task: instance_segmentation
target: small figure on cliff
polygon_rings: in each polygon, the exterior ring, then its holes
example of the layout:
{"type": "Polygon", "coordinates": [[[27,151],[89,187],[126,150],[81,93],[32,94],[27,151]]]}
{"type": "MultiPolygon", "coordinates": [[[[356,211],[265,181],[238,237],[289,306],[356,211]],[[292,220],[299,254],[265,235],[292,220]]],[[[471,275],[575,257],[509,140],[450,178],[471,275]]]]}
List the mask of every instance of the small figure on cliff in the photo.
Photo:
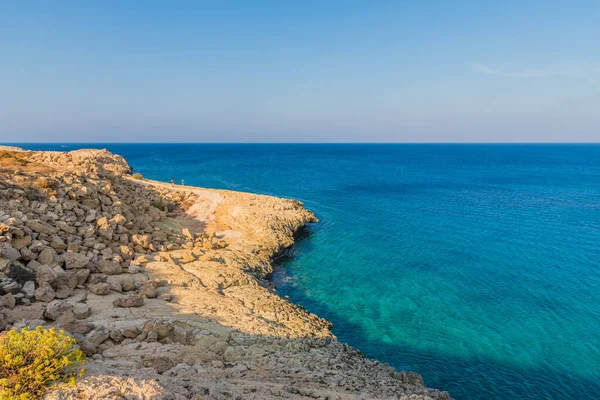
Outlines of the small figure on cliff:
{"type": "Polygon", "coordinates": [[[171,180],[171,186],[175,185],[174,184],[174,177],[172,177],[171,180]]]}
{"type": "Polygon", "coordinates": [[[182,178],[181,185],[184,186],[185,186],[185,183],[183,179],[182,178]]]}

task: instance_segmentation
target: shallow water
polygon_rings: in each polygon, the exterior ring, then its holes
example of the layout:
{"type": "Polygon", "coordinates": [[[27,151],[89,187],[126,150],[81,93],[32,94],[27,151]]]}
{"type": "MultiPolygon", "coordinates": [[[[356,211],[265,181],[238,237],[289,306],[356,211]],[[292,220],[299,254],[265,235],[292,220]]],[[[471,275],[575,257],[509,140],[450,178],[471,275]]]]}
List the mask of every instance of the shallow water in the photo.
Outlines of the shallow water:
{"type": "Polygon", "coordinates": [[[341,340],[357,347],[366,355],[421,374],[429,386],[449,391],[457,399],[579,399],[600,397],[600,145],[234,145],[86,145],[23,145],[27,148],[65,150],[81,147],[105,147],[126,157],[135,170],[152,179],[167,181],[174,177],[191,185],[249,191],[298,198],[321,219],[297,245],[295,257],[285,262],[276,277],[280,293],[334,323],[333,331],[341,340]]]}

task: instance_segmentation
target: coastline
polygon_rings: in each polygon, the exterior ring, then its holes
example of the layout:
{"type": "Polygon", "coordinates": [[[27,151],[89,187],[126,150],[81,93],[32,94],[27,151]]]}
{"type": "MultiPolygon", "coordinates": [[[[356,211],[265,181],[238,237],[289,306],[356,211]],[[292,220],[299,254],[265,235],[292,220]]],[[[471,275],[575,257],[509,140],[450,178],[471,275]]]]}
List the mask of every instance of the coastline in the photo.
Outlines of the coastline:
{"type": "Polygon", "coordinates": [[[0,328],[40,324],[63,327],[74,335],[89,356],[88,373],[74,389],[55,391],[46,398],[118,398],[121,391],[138,398],[231,398],[266,399],[274,398],[405,399],[449,399],[449,394],[425,387],[419,374],[399,372],[385,364],[365,359],[357,350],[338,342],[330,331],[330,323],[278,296],[270,279],[275,257],[294,243],[294,233],[317,218],[298,201],[248,193],[176,186],[154,181],[132,179],[131,168],[123,158],[103,150],[82,150],[70,152],[22,152],[0,146],[0,153],[14,154],[0,159],[0,183],[4,209],[0,209],[3,227],[0,257],[10,261],[0,270],[22,287],[2,296],[3,300],[22,293],[11,307],[0,308],[0,328]],[[24,284],[11,269],[13,264],[35,276],[36,290],[32,298],[22,291],[24,284]]]}

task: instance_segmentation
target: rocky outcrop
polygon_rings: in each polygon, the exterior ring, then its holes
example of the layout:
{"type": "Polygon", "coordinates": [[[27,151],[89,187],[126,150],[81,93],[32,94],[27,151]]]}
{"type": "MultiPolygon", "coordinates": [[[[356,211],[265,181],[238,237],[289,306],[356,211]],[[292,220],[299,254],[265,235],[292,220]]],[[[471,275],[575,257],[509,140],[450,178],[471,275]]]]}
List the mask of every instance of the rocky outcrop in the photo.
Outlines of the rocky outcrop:
{"type": "Polygon", "coordinates": [[[272,259],[292,244],[295,231],[317,219],[297,201],[227,191],[174,187],[163,183],[132,179],[126,160],[105,150],[82,150],[71,152],[32,152],[0,147],[7,156],[0,158],[0,328],[45,325],[65,329],[78,340],[79,345],[89,357],[88,374],[73,390],[62,388],[46,396],[51,399],[100,399],[119,398],[119,393],[137,394],[142,398],[178,399],[191,398],[215,399],[230,398],[259,399],[289,398],[384,399],[449,399],[448,393],[426,388],[418,374],[398,372],[385,364],[366,359],[356,350],[337,341],[330,331],[330,323],[279,297],[268,278],[273,271],[272,259]]]}

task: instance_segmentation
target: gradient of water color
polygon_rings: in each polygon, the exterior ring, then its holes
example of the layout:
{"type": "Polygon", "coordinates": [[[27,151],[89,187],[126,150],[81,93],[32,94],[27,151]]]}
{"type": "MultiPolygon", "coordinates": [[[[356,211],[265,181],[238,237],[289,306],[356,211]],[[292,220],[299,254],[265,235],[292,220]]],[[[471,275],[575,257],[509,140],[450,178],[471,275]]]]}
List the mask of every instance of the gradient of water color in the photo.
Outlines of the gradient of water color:
{"type": "MultiPolygon", "coordinates": [[[[399,368],[418,371],[430,386],[447,390],[457,399],[571,399],[598,398],[600,390],[600,145],[93,145],[124,155],[135,169],[148,178],[169,181],[172,176],[191,185],[257,192],[300,199],[321,218],[298,243],[295,257],[285,261],[276,276],[280,293],[334,323],[333,333],[367,354],[399,368]]],[[[25,145],[29,148],[64,150],[91,145],[25,145]]]]}

